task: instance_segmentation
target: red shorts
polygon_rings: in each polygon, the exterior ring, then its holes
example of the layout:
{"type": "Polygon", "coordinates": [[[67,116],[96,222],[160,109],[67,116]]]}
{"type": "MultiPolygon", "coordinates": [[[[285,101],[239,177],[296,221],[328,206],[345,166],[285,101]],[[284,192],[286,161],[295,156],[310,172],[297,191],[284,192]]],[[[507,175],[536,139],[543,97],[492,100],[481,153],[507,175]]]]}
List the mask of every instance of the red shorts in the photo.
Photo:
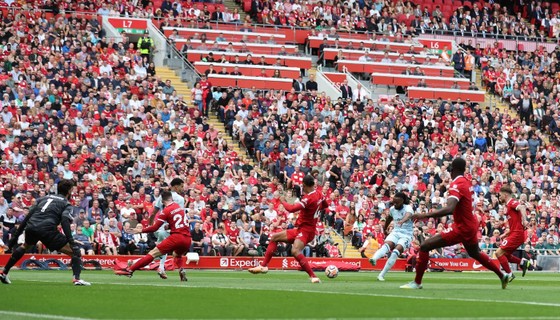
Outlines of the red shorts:
{"type": "Polygon", "coordinates": [[[462,231],[457,230],[451,227],[441,233],[442,237],[449,247],[450,246],[458,243],[462,243],[465,245],[474,245],[478,246],[478,241],[477,232],[475,231],[468,232],[462,231]]]}
{"type": "Polygon", "coordinates": [[[176,233],[172,234],[156,246],[162,254],[169,254],[174,252],[179,255],[183,255],[190,250],[191,242],[191,237],[182,234],[176,233]]]}
{"type": "Polygon", "coordinates": [[[508,254],[510,254],[516,251],[524,242],[524,236],[522,233],[521,235],[515,234],[510,234],[508,237],[501,242],[499,248],[503,250],[508,254]]]}
{"type": "Polygon", "coordinates": [[[294,229],[289,229],[285,232],[287,232],[288,243],[294,243],[295,240],[299,240],[306,244],[312,241],[315,237],[315,229],[311,230],[309,230],[301,228],[292,228],[294,229]]]}

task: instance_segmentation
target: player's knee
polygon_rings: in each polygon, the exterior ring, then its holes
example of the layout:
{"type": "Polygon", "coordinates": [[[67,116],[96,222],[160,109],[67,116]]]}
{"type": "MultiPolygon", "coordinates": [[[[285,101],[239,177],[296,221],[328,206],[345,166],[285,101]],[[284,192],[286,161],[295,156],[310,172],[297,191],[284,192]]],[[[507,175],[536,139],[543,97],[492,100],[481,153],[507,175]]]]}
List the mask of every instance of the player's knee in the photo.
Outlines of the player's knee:
{"type": "Polygon", "coordinates": [[[431,250],[429,246],[425,243],[422,243],[420,246],[420,251],[429,252],[431,250]]]}
{"type": "Polygon", "coordinates": [[[398,249],[394,249],[392,252],[393,255],[394,253],[397,257],[401,255],[401,253],[398,249]]]}
{"type": "Polygon", "coordinates": [[[302,253],[302,251],[298,248],[296,248],[292,247],[291,249],[291,253],[293,257],[295,257],[302,253]]]}

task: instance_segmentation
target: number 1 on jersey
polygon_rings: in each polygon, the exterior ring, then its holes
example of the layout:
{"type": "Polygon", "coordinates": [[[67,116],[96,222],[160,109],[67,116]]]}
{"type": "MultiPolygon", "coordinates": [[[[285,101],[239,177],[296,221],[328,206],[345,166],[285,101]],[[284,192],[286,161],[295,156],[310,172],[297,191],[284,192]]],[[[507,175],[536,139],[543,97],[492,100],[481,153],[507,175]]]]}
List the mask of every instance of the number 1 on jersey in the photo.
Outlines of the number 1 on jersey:
{"type": "Polygon", "coordinates": [[[41,209],[41,212],[45,212],[50,204],[52,203],[54,199],[48,199],[44,205],[41,209]]]}

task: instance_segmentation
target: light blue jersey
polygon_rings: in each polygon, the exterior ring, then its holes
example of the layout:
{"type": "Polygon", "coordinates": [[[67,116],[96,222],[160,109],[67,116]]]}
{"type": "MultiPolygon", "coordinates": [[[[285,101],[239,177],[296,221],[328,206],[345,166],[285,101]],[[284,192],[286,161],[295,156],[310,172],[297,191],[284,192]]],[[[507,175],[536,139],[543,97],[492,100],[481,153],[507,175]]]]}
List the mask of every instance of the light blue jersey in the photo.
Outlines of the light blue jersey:
{"type": "MultiPolygon", "coordinates": [[[[181,208],[185,208],[185,202],[184,198],[177,193],[173,191],[172,194],[172,198],[174,202],[178,204],[181,208]]],[[[157,209],[162,210],[163,209],[162,198],[161,196],[157,196],[159,197],[155,199],[154,207],[159,208],[157,209]]]]}
{"type": "Polygon", "coordinates": [[[412,215],[414,213],[412,207],[409,205],[404,205],[399,211],[393,206],[390,208],[389,213],[392,217],[394,222],[394,227],[393,232],[397,232],[403,234],[407,234],[412,235],[413,231],[413,223],[412,219],[410,219],[402,225],[400,227],[398,224],[408,213],[412,215]]]}

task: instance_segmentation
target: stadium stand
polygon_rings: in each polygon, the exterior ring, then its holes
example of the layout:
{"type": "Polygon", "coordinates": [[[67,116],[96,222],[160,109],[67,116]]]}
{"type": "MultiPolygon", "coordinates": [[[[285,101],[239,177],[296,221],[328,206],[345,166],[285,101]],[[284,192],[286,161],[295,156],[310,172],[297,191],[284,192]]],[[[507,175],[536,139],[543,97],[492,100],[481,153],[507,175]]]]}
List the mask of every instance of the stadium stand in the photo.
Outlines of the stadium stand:
{"type": "MultiPolygon", "coordinates": [[[[229,245],[244,245],[243,254],[262,254],[271,233],[293,226],[295,220],[278,206],[281,195],[299,196],[302,176],[312,173],[330,202],[318,230],[335,228],[334,242],[350,244],[344,254],[351,256],[370,232],[380,244],[390,196],[399,189],[408,192],[416,212],[442,206],[449,175],[446,170],[451,158],[461,155],[468,159],[480,224],[481,248],[495,248],[508,223],[495,194],[506,183],[529,209],[527,245],[541,254],[558,254],[558,225],[560,161],[557,149],[560,136],[558,63],[560,52],[554,45],[559,29],[558,4],[546,2],[505,6],[505,1],[377,1],[367,8],[363,2],[312,2],[308,4],[254,0],[240,3],[254,23],[250,24],[221,4],[164,0],[136,7],[131,2],[90,4],[68,2],[3,6],[0,37],[3,41],[0,80],[1,103],[0,146],[2,150],[0,213],[3,243],[7,243],[18,221],[22,220],[34,199],[54,190],[59,178],[72,178],[77,180],[75,226],[90,236],[97,253],[114,254],[123,235],[123,223],[146,224],[155,195],[176,176],[184,179],[188,215],[198,238],[209,246],[209,254],[217,254],[211,239],[219,225],[226,226],[229,245]],[[170,70],[155,67],[126,36],[121,43],[105,38],[100,24],[102,14],[151,18],[199,74],[209,76],[188,87],[170,70]],[[367,76],[374,86],[407,86],[406,96],[387,95],[368,100],[327,98],[311,77],[317,59],[340,70],[367,76]],[[446,56],[416,43],[418,36],[455,36],[463,56],[446,56]],[[477,76],[474,83],[469,80],[464,57],[472,52],[477,76]],[[518,43],[513,47],[498,44],[503,40],[518,43]],[[305,48],[314,56],[302,55],[305,48]]],[[[445,218],[416,224],[415,244],[450,226],[451,221],[445,218]]],[[[307,255],[326,253],[324,237],[305,250],[307,255]]],[[[149,235],[134,237],[137,249],[154,246],[154,238],[149,235]]]]}

